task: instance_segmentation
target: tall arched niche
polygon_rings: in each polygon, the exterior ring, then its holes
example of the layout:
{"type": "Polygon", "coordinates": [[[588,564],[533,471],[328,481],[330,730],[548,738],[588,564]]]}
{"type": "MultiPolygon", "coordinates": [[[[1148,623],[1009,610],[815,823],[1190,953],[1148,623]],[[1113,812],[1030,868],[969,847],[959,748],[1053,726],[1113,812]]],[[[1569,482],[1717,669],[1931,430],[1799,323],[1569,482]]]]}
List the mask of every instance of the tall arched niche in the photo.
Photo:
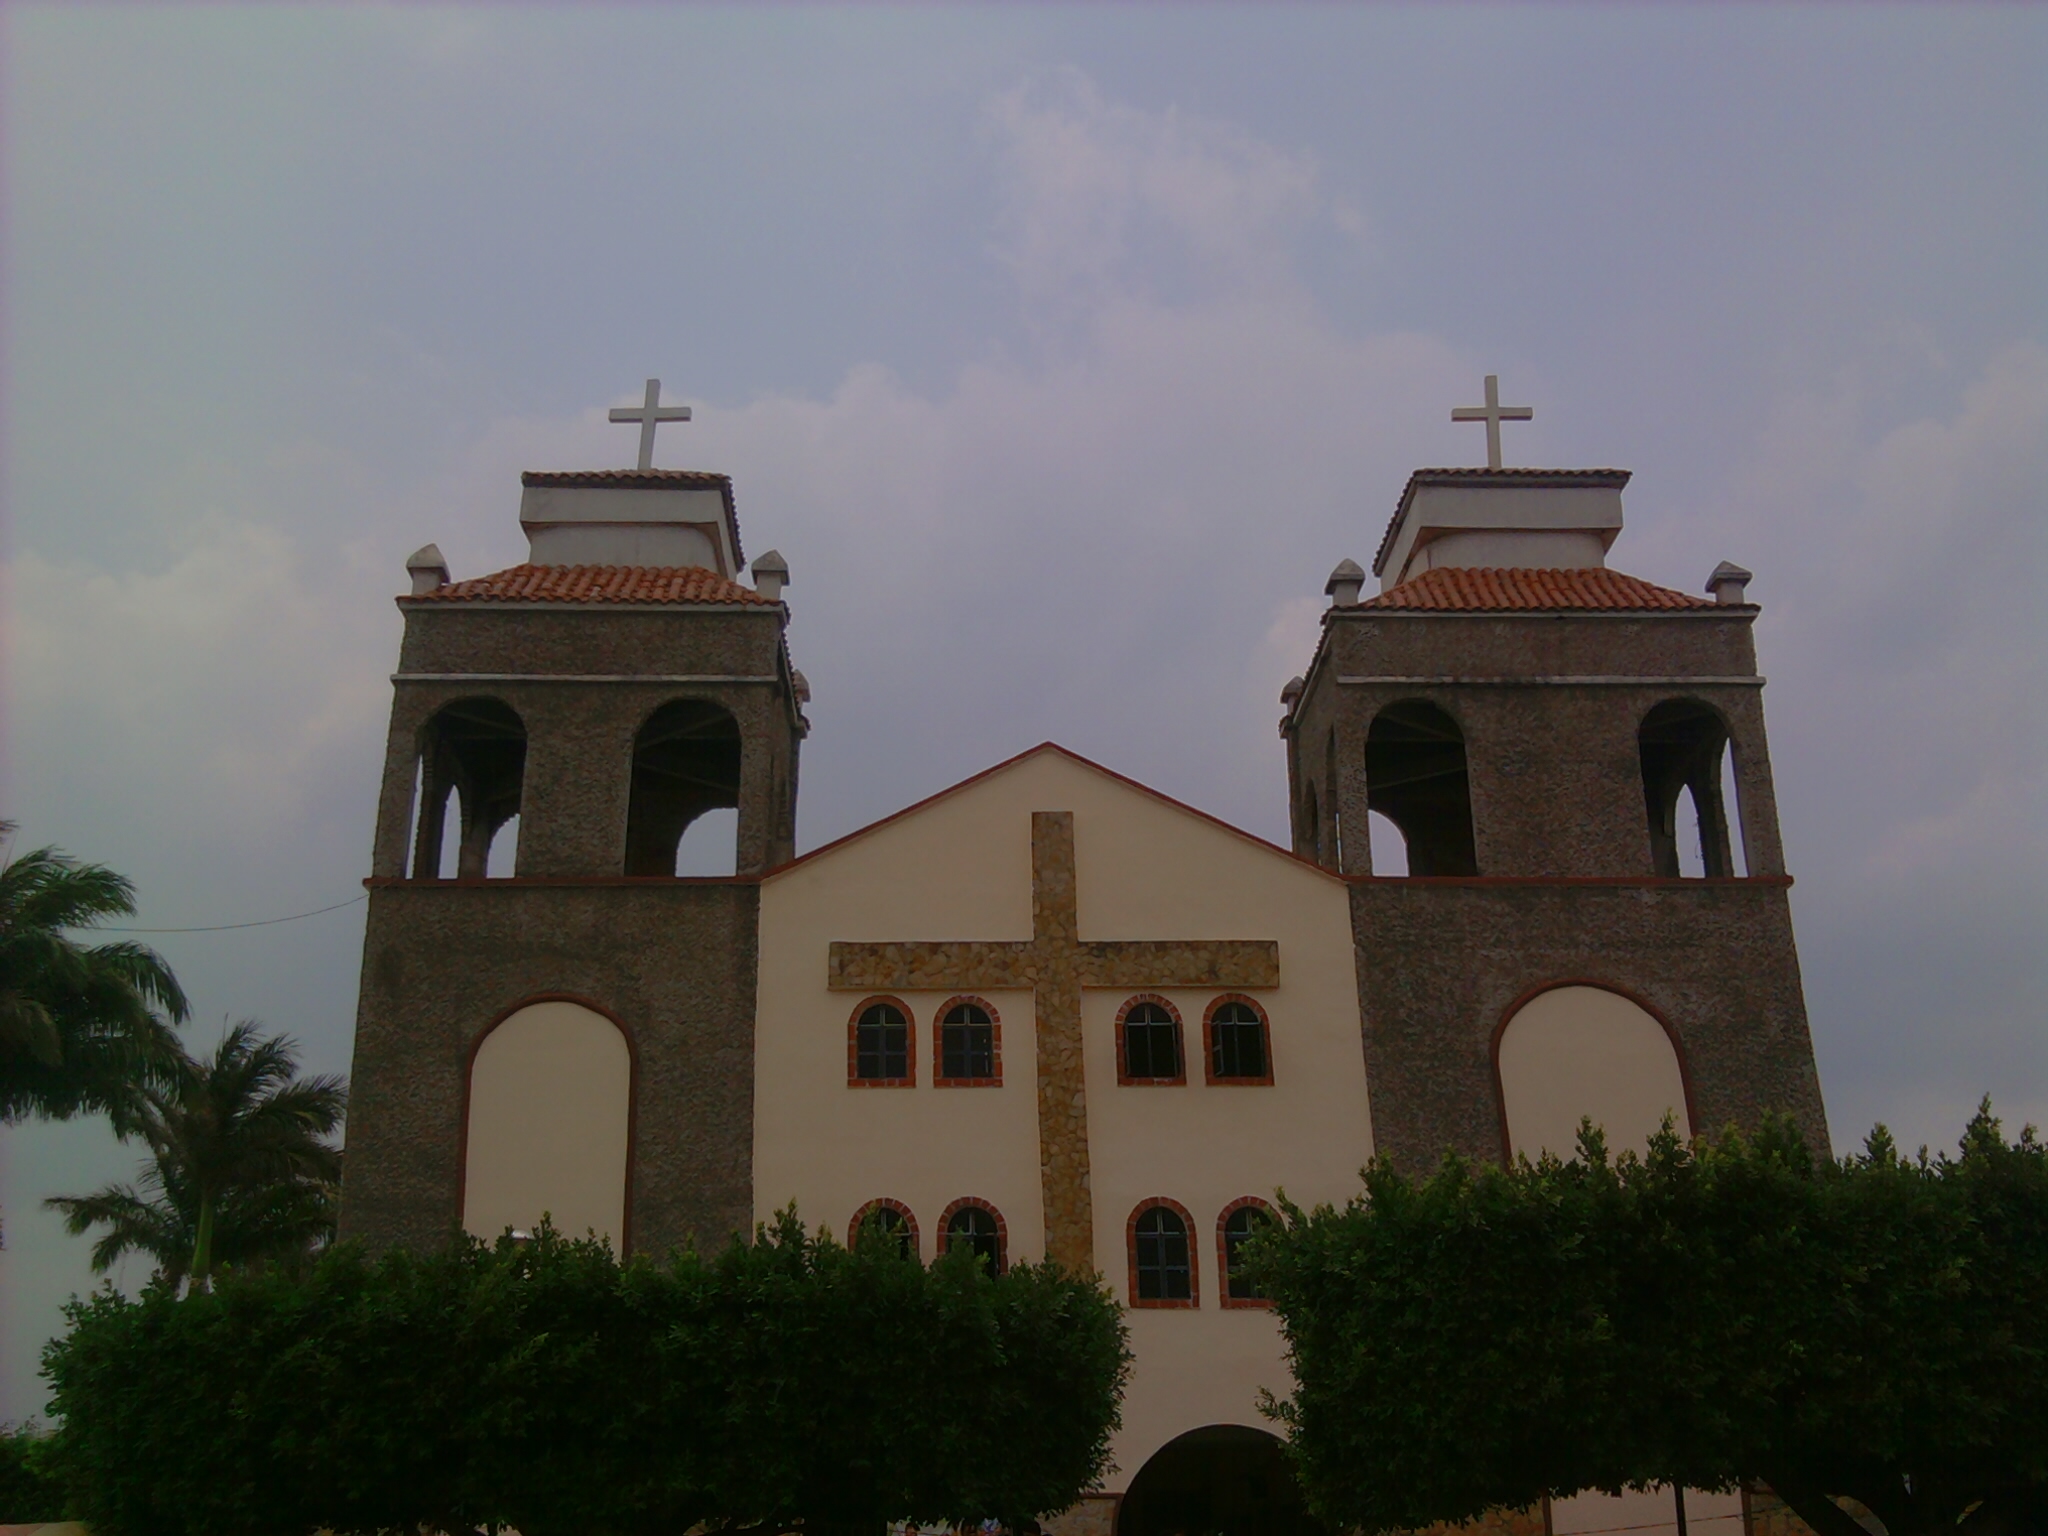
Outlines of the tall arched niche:
{"type": "Polygon", "coordinates": [[[483,1036],[470,1062],[465,1136],[463,1224],[466,1231],[489,1240],[510,1227],[530,1231],[547,1214],[558,1231],[577,1238],[591,1231],[610,1240],[616,1252],[624,1248],[631,1129],[632,1051],[626,1035],[612,1019],[578,1002],[557,999],[532,1002],[513,1011],[483,1036]]]}
{"type": "Polygon", "coordinates": [[[1593,985],[1574,984],[1551,987],[1528,999],[1508,1018],[1497,1041],[1496,1056],[1509,1151],[1535,1160],[1545,1150],[1567,1160],[1576,1155],[1580,1119],[1589,1118],[1604,1131],[1609,1154],[1644,1149],[1668,1112],[1680,1136],[1690,1136],[1692,1129],[1681,1063],[1669,1032],[1656,1016],[1622,993],[1593,985]]]}

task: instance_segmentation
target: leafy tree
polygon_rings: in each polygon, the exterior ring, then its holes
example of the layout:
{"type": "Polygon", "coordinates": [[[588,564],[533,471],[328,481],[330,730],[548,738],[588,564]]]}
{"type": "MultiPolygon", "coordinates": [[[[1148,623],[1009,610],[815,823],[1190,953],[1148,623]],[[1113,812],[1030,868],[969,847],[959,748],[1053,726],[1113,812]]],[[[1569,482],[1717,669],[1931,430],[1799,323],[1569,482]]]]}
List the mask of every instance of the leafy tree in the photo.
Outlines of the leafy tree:
{"type": "Polygon", "coordinates": [[[224,1035],[211,1060],[198,1060],[176,1045],[156,1081],[134,1088],[129,1124],[151,1149],[141,1175],[142,1193],[131,1185],[110,1185],[91,1195],[53,1197],[44,1204],[65,1213],[67,1230],[76,1235],[104,1227],[92,1250],[93,1269],[103,1273],[130,1250],[151,1255],[163,1277],[205,1286],[217,1266],[302,1260],[333,1234],[342,1154],[326,1140],[343,1121],[347,1090],[339,1077],[298,1078],[296,1050],[288,1037],[263,1037],[253,1021],[242,1021],[224,1035]]]}
{"type": "MultiPolygon", "coordinates": [[[[33,1114],[62,1119],[87,1110],[110,1113],[118,1133],[128,1129],[132,1090],[176,1047],[176,1039],[156,1010],[178,1023],[187,1015],[187,1003],[167,964],[149,948],[130,941],[87,946],[68,935],[135,912],[133,886],[103,865],[83,864],[47,846],[0,864],[0,1123],[12,1123],[33,1114]]],[[[16,824],[0,821],[0,838],[12,837],[16,824]]]]}
{"type": "Polygon", "coordinates": [[[43,1465],[47,1437],[26,1426],[0,1426],[0,1524],[24,1525],[35,1522],[53,1522],[65,1519],[65,1501],[61,1486],[49,1477],[43,1465]]]}
{"type": "Polygon", "coordinates": [[[1953,1157],[1902,1159],[1881,1126],[1858,1157],[1815,1160],[1786,1121],[1687,1148],[1666,1127],[1645,1156],[1610,1161],[1598,1134],[1584,1128],[1577,1160],[1474,1169],[1454,1160],[1419,1183],[1377,1163],[1346,1210],[1287,1208],[1285,1232],[1263,1240],[1254,1260],[1284,1322],[1298,1388],[1268,1410],[1285,1422],[1311,1504],[1333,1524],[1373,1531],[1419,1526],[1590,1489],[1768,1483],[1820,1536],[1866,1536],[1837,1500],[1857,1499],[1895,1536],[1941,1531],[1976,1536],[2048,1530],[2048,1154],[2030,1129],[2008,1146],[1986,1101],[1953,1157]]]}
{"type": "Polygon", "coordinates": [[[437,1255],[333,1248],[298,1278],[273,1268],[224,1273],[213,1290],[182,1295],[161,1282],[132,1302],[110,1289],[70,1307],[71,1330],[44,1357],[63,1427],[47,1455],[97,1536],[245,1536],[291,1530],[473,1532],[496,1523],[536,1536],[873,1531],[886,1520],[1014,1519],[1067,1505],[1102,1472],[1129,1359],[1118,1307],[1102,1288],[1047,1266],[1017,1265],[998,1277],[960,1251],[928,1269],[881,1242],[848,1251],[785,1216],[712,1259],[692,1253],[617,1263],[600,1240],[568,1241],[545,1227],[531,1240],[459,1241],[437,1255]]]}

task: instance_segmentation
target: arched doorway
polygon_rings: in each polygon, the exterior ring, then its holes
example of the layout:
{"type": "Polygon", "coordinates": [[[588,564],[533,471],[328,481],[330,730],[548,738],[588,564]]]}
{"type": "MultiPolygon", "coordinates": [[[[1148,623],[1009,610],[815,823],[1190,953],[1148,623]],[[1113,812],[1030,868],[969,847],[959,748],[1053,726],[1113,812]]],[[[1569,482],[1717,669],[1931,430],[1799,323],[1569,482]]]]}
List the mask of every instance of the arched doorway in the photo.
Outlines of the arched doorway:
{"type": "Polygon", "coordinates": [[[1323,1527],[1310,1515],[1277,1438],[1259,1429],[1234,1425],[1212,1425],[1181,1434],[1154,1453],[1134,1478],[1119,1507],[1115,1536],[1323,1536],[1323,1527]]]}

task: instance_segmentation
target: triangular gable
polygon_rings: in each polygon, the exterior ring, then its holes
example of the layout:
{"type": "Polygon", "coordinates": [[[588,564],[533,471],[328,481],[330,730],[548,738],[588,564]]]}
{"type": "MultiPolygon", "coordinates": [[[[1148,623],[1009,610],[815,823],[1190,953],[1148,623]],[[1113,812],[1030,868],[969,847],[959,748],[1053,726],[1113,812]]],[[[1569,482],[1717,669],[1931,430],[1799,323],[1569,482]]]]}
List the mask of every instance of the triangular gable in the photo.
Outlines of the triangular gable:
{"type": "Polygon", "coordinates": [[[1342,877],[1280,846],[1144,784],[1051,741],[1043,742],[765,873],[764,884],[785,873],[824,858],[879,831],[996,778],[1039,756],[1053,754],[1150,800],[1227,833],[1263,851],[1342,885],[1342,877]]]}

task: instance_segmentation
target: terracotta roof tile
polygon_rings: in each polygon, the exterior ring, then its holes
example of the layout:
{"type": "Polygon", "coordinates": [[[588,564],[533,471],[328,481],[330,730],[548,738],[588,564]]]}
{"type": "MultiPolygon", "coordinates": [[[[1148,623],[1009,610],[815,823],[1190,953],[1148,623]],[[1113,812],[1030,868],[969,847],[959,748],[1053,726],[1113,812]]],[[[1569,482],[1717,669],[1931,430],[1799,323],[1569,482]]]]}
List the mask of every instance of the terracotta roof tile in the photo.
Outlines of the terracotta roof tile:
{"type": "Polygon", "coordinates": [[[649,604],[735,604],[773,606],[757,592],[703,567],[547,566],[523,564],[490,575],[454,582],[421,596],[400,599],[405,602],[555,602],[649,604]]]}
{"type": "Polygon", "coordinates": [[[1580,610],[1658,610],[1691,609],[1715,606],[1711,601],[1655,585],[1605,568],[1549,569],[1439,567],[1426,572],[1358,605],[1362,608],[1441,611],[1580,610]]]}

